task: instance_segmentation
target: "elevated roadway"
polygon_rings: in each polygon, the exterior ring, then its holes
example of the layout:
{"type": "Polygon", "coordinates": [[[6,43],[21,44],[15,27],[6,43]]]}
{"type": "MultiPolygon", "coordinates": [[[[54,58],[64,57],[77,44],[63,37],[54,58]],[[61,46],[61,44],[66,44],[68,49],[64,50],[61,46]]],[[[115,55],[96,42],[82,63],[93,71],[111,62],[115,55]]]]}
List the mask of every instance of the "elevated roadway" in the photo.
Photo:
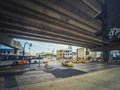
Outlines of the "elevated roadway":
{"type": "Polygon", "coordinates": [[[0,33],[0,44],[3,44],[13,48],[16,50],[19,49],[21,49],[22,46],[20,42],[16,41],[12,38],[7,36],[8,35],[4,35],[3,33],[0,33]]]}
{"type": "Polygon", "coordinates": [[[103,42],[101,38],[96,37],[94,34],[97,30],[101,29],[101,22],[94,19],[95,15],[101,11],[100,2],[97,0],[75,0],[75,3],[71,0],[35,0],[37,1],[29,0],[19,0],[21,1],[15,0],[2,0],[0,4],[0,15],[1,13],[0,20],[0,32],[1,32],[13,38],[20,38],[34,40],[40,41],[44,41],[56,43],[67,44],[85,47],[90,47],[103,46],[107,42],[103,42]]]}
{"type": "MultiPolygon", "coordinates": [[[[96,15],[101,12],[101,5],[100,0],[75,0],[73,3],[73,0],[1,0],[0,5],[0,32],[4,34],[11,38],[17,38],[33,40],[40,41],[50,42],[55,43],[72,45],[90,48],[94,51],[98,51],[109,52],[109,50],[117,49],[119,49],[115,47],[119,47],[120,43],[118,42],[116,43],[104,41],[102,37],[97,37],[95,36],[95,32],[102,29],[102,26],[101,21],[95,19],[96,15]]],[[[108,54],[104,54],[107,55],[108,58],[108,54]]]]}

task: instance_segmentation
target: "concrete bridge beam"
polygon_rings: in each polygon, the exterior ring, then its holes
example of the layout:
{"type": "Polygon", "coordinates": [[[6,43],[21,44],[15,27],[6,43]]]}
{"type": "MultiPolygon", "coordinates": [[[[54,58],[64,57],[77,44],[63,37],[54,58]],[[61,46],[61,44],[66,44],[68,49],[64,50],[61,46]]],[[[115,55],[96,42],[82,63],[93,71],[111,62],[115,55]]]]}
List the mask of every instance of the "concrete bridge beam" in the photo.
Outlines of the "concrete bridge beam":
{"type": "Polygon", "coordinates": [[[0,44],[3,44],[8,46],[12,46],[12,42],[13,38],[9,37],[6,35],[2,33],[0,33],[1,37],[0,35],[0,44]]]}
{"type": "Polygon", "coordinates": [[[7,35],[0,32],[0,36],[1,34],[0,39],[0,44],[1,44],[14,48],[14,54],[19,54],[19,49],[21,49],[21,45],[20,42],[18,42],[14,40],[13,39],[13,38],[7,36],[7,35]]]}

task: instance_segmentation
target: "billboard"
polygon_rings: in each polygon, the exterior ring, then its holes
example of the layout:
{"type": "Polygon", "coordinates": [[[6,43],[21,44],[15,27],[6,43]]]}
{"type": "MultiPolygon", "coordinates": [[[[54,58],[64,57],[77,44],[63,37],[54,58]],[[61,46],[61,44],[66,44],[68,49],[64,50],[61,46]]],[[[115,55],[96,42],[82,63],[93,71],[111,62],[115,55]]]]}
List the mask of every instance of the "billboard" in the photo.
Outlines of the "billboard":
{"type": "Polygon", "coordinates": [[[107,2],[106,6],[107,4],[107,11],[106,9],[107,13],[107,25],[108,37],[109,41],[116,41],[120,40],[120,0],[107,0],[106,4],[107,2]]]}
{"type": "Polygon", "coordinates": [[[101,12],[97,14],[95,18],[100,20],[102,23],[102,30],[97,31],[95,34],[97,36],[101,36],[103,37],[103,41],[116,41],[120,40],[120,0],[101,0],[101,4],[102,8],[101,12]]]}

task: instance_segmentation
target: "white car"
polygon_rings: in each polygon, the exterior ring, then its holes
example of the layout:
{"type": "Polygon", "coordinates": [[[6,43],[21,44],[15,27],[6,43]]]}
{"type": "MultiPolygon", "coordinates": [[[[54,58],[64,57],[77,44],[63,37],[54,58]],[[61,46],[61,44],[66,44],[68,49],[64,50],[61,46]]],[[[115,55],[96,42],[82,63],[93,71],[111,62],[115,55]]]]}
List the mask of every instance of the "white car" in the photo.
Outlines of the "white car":
{"type": "Polygon", "coordinates": [[[31,62],[32,64],[36,64],[40,62],[41,64],[42,60],[43,59],[32,59],[31,62]]]}

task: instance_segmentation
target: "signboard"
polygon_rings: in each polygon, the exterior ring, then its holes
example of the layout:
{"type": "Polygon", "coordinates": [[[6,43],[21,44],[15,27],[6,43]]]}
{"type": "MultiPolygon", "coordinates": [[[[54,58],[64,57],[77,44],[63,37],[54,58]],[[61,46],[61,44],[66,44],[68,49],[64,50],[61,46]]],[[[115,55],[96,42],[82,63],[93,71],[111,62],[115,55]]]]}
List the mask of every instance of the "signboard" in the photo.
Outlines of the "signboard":
{"type": "Polygon", "coordinates": [[[120,0],[107,0],[106,4],[107,6],[107,11],[106,9],[107,13],[107,26],[108,36],[107,34],[109,41],[116,41],[120,40],[120,0]]]}
{"type": "Polygon", "coordinates": [[[114,40],[119,40],[120,38],[120,28],[114,27],[110,29],[108,34],[108,38],[113,41],[114,40]]]}

